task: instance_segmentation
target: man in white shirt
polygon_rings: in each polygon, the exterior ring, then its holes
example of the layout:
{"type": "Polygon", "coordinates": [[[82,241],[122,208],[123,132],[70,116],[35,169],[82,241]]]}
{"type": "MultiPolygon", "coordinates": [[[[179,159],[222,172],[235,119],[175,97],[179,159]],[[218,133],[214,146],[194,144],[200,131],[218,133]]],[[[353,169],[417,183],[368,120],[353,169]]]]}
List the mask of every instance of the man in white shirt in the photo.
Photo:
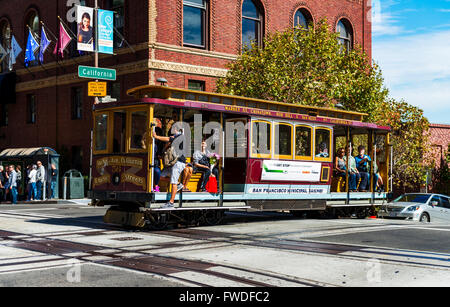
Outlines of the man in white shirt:
{"type": "Polygon", "coordinates": [[[37,199],[39,200],[43,200],[43,188],[45,188],[45,169],[41,161],[37,161],[37,172],[36,177],[37,199]]]}
{"type": "Polygon", "coordinates": [[[28,176],[29,180],[28,185],[28,197],[27,201],[35,200],[36,198],[36,183],[37,167],[36,165],[32,165],[31,169],[28,176]]]}

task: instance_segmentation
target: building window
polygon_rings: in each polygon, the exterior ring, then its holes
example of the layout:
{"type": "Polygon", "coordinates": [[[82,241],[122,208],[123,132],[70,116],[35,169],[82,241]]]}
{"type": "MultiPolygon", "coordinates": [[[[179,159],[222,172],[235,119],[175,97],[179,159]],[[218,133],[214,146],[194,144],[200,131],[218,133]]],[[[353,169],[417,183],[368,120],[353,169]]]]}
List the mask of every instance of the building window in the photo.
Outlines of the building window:
{"type": "Polygon", "coordinates": [[[309,26],[312,24],[313,20],[311,15],[307,9],[301,8],[296,11],[294,18],[294,27],[296,28],[309,29],[309,26]]]}
{"type": "Polygon", "coordinates": [[[207,34],[208,30],[207,23],[208,25],[208,2],[205,0],[183,0],[183,44],[186,46],[197,47],[206,49],[207,34]]]}
{"type": "Polygon", "coordinates": [[[252,42],[259,46],[262,46],[263,30],[263,16],[261,8],[259,10],[260,4],[255,2],[257,0],[244,0],[242,10],[242,45],[243,49],[249,48],[250,50],[252,42]]]}
{"type": "Polygon", "coordinates": [[[111,82],[113,83],[108,83],[108,87],[109,87],[108,91],[110,94],[111,98],[115,99],[120,100],[121,96],[121,89],[120,82],[111,82]]]}
{"type": "Polygon", "coordinates": [[[114,34],[114,47],[117,48],[121,48],[124,46],[124,42],[123,38],[124,36],[125,20],[125,0],[108,0],[107,6],[109,10],[111,10],[115,12],[114,17],[114,26],[116,30],[114,34]],[[118,31],[120,34],[119,36],[117,33],[118,31]]]}
{"type": "MultiPolygon", "coordinates": [[[[0,44],[6,52],[8,52],[10,48],[11,44],[11,28],[9,23],[7,20],[3,20],[0,24],[0,44]]],[[[8,70],[8,56],[5,56],[3,60],[0,64],[0,73],[4,72],[8,70]]]]}
{"type": "Polygon", "coordinates": [[[82,119],[83,111],[83,90],[80,86],[76,88],[72,88],[71,91],[71,119],[73,120],[82,119]]]}
{"type": "Polygon", "coordinates": [[[201,91],[205,91],[205,81],[189,80],[188,81],[188,89],[190,90],[201,91]]]}
{"type": "Polygon", "coordinates": [[[27,106],[26,110],[27,114],[27,123],[30,124],[35,124],[37,119],[37,111],[36,96],[33,94],[29,94],[31,95],[27,95],[27,106]]]}
{"type": "MultiPolygon", "coordinates": [[[[31,11],[33,12],[30,12],[27,19],[26,20],[25,33],[25,37],[24,35],[25,41],[24,46],[27,46],[27,44],[29,36],[29,29],[31,29],[31,32],[35,39],[38,43],[39,44],[40,42],[38,38],[40,37],[40,20],[38,15],[36,11],[31,11]]],[[[38,58],[35,53],[36,60],[34,61],[30,61],[27,66],[36,66],[40,63],[38,63],[38,58]]],[[[23,52],[25,52],[25,48],[23,48],[23,52]]]]}
{"type": "Polygon", "coordinates": [[[338,37],[339,44],[341,45],[341,50],[346,50],[344,51],[349,52],[353,47],[353,32],[352,27],[349,21],[345,19],[341,19],[338,23],[337,27],[338,37]]]}

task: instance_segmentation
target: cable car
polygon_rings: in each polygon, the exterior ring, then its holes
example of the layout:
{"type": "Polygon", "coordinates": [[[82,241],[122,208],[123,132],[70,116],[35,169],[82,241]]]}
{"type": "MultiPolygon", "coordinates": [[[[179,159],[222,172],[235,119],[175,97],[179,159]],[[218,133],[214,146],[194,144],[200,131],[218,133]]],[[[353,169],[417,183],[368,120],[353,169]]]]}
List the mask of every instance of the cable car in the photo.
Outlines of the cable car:
{"type": "MultiPolygon", "coordinates": [[[[93,111],[93,126],[91,175],[89,196],[94,204],[110,206],[104,218],[106,223],[137,227],[149,227],[161,229],[172,223],[190,225],[208,224],[213,226],[221,221],[226,211],[233,210],[256,211],[289,211],[295,214],[327,212],[365,217],[384,202],[392,186],[391,174],[392,148],[390,141],[390,128],[362,121],[367,114],[336,109],[289,104],[279,102],[160,86],[148,85],[131,89],[126,93],[133,98],[122,101],[96,104],[93,111]],[[160,149],[175,146],[184,158],[185,167],[191,167],[192,174],[178,180],[185,184],[181,192],[176,192],[173,206],[163,206],[171,199],[174,185],[170,183],[170,178],[165,178],[156,183],[157,168],[164,173],[164,163],[160,149]],[[351,186],[352,176],[349,172],[336,174],[336,150],[347,149],[346,155],[357,156],[357,147],[364,146],[371,161],[365,164],[366,188],[358,192],[351,186]],[[210,154],[214,153],[216,158],[209,167],[217,167],[215,179],[218,189],[209,192],[202,189],[203,183],[210,180],[196,168],[195,153],[202,150],[202,144],[206,143],[210,154]],[[175,128],[182,137],[176,145],[169,137],[175,128]],[[383,190],[377,189],[378,182],[386,183],[383,190]],[[161,142],[157,137],[171,141],[161,142]]],[[[343,164],[349,169],[352,158],[343,164]]]]}

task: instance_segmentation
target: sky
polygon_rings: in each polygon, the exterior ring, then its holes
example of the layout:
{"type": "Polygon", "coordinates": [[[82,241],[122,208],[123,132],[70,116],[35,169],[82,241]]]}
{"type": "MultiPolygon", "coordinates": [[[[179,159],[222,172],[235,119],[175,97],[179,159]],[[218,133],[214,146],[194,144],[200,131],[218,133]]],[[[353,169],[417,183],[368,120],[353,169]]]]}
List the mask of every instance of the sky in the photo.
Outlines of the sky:
{"type": "Polygon", "coordinates": [[[380,65],[385,80],[385,84],[393,98],[402,99],[413,105],[420,107],[431,123],[450,124],[450,0],[372,0],[373,60],[380,65]]]}

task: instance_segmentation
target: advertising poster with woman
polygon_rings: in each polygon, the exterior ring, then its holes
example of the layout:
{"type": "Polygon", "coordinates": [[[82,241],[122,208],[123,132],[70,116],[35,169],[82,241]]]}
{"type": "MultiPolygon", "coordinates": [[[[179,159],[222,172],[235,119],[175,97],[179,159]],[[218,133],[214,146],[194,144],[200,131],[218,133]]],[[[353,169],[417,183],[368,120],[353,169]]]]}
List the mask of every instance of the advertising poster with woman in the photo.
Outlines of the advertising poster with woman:
{"type": "Polygon", "coordinates": [[[94,52],[94,30],[93,26],[94,22],[94,9],[89,7],[77,6],[77,41],[78,45],[77,49],[80,51],[85,51],[94,52]]]}

